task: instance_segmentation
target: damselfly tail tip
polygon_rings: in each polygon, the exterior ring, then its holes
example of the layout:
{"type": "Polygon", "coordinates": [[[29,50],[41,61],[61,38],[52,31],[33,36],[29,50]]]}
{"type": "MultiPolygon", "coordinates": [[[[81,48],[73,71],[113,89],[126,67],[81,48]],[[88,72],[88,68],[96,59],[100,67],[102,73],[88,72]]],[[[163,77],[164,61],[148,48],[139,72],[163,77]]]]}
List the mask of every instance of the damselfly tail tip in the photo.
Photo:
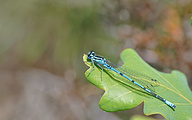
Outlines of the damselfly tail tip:
{"type": "Polygon", "coordinates": [[[174,108],[176,108],[176,105],[171,106],[174,108]]]}

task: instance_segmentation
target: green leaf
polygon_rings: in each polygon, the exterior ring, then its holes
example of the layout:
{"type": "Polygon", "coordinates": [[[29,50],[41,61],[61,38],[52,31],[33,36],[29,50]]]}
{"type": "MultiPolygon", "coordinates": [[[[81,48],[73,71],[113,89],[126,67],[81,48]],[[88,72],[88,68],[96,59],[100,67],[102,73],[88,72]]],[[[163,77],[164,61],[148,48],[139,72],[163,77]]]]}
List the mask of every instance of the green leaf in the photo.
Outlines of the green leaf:
{"type": "Polygon", "coordinates": [[[136,116],[133,116],[129,119],[132,120],[156,120],[152,118],[139,115],[134,115],[136,116]]]}
{"type": "Polygon", "coordinates": [[[192,16],[191,18],[191,27],[192,25],[192,16]]]}
{"type": "Polygon", "coordinates": [[[104,111],[113,112],[117,111],[126,110],[133,108],[144,102],[144,114],[147,115],[156,114],[160,114],[167,119],[188,119],[192,118],[192,93],[188,85],[186,77],[183,73],[174,70],[172,73],[163,73],[156,70],[143,61],[135,51],[131,49],[125,49],[121,54],[121,59],[123,62],[123,68],[131,69],[140,73],[137,77],[140,77],[144,82],[147,79],[142,79],[142,75],[146,75],[158,80],[158,86],[155,86],[155,90],[158,95],[171,102],[175,104],[177,108],[173,109],[160,100],[147,93],[143,90],[139,88],[131,82],[121,77],[116,77],[119,75],[112,71],[104,69],[102,73],[102,80],[101,77],[101,68],[97,66],[95,68],[91,73],[93,66],[90,60],[88,60],[87,55],[83,55],[83,59],[86,65],[90,67],[85,73],[85,75],[89,82],[100,88],[104,90],[105,92],[101,99],[99,103],[100,108],[104,110],[104,111]]]}

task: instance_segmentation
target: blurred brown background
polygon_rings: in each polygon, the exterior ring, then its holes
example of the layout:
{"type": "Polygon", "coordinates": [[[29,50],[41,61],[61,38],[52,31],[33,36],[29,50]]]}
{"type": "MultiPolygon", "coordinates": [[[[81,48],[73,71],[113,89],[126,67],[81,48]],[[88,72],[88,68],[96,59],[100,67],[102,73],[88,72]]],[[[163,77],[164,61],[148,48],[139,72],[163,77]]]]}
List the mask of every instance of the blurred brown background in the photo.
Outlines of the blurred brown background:
{"type": "MultiPolygon", "coordinates": [[[[87,54],[91,50],[93,50],[117,64],[121,51],[127,48],[134,48],[142,58],[152,66],[158,70],[165,72],[170,72],[174,69],[179,70],[186,74],[190,88],[192,87],[192,28],[190,24],[190,20],[192,9],[192,0],[142,0],[108,0],[104,1],[100,0],[78,0],[74,1],[68,0],[46,0],[0,0],[0,120],[126,120],[135,115],[142,115],[143,104],[131,110],[112,113],[108,113],[101,110],[98,105],[101,96],[103,91],[89,83],[84,76],[84,72],[89,68],[83,62],[82,58],[83,54],[87,54]]],[[[153,115],[154,118],[164,118],[159,115],[153,115]]]]}

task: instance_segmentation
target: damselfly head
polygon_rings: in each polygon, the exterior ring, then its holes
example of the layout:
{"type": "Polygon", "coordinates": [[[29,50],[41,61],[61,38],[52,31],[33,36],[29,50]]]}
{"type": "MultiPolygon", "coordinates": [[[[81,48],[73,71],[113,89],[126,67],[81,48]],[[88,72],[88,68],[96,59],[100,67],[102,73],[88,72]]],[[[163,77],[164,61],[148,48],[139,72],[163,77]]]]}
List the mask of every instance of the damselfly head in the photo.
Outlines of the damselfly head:
{"type": "Polygon", "coordinates": [[[94,51],[90,51],[87,56],[88,56],[89,59],[91,59],[91,57],[95,56],[95,52],[94,51]]]}

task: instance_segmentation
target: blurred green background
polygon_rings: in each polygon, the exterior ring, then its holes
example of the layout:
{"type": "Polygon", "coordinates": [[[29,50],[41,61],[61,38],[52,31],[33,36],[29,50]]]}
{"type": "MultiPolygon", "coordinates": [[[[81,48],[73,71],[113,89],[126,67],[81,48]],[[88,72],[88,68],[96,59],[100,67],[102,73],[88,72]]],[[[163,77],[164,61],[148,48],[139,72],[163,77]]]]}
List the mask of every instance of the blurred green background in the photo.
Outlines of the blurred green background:
{"type": "MultiPolygon", "coordinates": [[[[108,113],[101,110],[98,105],[101,96],[103,91],[89,83],[84,76],[84,72],[89,68],[83,63],[82,56],[91,50],[95,50],[100,55],[104,56],[114,63],[120,62],[120,55],[121,51],[127,48],[133,48],[147,62],[156,69],[165,72],[170,72],[174,69],[179,70],[186,74],[190,88],[192,87],[192,28],[190,24],[190,18],[192,15],[192,1],[188,0],[131,0],[108,0],[104,1],[100,0],[78,0],[74,1],[68,0],[60,1],[62,0],[26,0],[0,0],[0,119],[3,120],[94,120],[126,120],[135,115],[142,115],[143,104],[131,110],[112,113],[108,113]]],[[[159,115],[150,116],[158,119],[164,119],[159,115]]]]}

